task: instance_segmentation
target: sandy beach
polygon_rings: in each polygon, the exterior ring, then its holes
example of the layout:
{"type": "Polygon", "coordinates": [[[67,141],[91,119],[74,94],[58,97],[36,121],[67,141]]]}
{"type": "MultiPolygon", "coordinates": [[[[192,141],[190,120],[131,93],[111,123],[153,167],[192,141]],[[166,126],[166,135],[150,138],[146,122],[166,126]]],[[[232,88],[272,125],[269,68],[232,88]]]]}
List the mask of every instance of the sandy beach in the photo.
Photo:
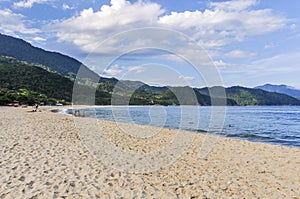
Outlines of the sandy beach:
{"type": "MultiPolygon", "coordinates": [[[[169,158],[178,155],[174,160],[141,172],[133,172],[134,167],[126,167],[127,161],[122,165],[109,165],[108,161],[102,161],[97,154],[97,148],[90,148],[86,146],[85,134],[78,134],[78,128],[85,128],[78,126],[78,122],[86,122],[94,119],[76,118],[77,122],[70,116],[54,113],[42,108],[42,112],[29,112],[32,108],[0,108],[0,149],[1,153],[0,162],[0,198],[277,198],[300,198],[300,149],[225,138],[211,139],[204,135],[187,132],[180,132],[180,136],[187,138],[188,149],[181,151],[181,155],[175,152],[169,158]],[[205,157],[200,154],[208,140],[215,140],[205,157]]],[[[148,154],[159,150],[170,145],[170,140],[179,135],[176,130],[162,129],[130,124],[121,124],[122,128],[135,132],[142,128],[150,132],[159,132],[150,137],[141,139],[123,133],[118,124],[107,121],[97,121],[105,138],[113,145],[129,154],[136,154],[144,157],[148,154]]],[[[88,127],[93,130],[93,126],[88,127]]],[[[174,150],[181,146],[176,146],[174,150]]]]}

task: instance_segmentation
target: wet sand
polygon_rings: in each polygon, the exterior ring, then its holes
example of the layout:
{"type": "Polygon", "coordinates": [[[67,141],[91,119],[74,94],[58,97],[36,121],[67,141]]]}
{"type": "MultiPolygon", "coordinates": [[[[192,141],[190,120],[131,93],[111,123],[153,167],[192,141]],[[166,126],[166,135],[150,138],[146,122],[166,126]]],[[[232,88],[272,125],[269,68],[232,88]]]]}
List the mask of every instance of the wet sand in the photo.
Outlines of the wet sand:
{"type": "MultiPolygon", "coordinates": [[[[204,135],[130,124],[118,124],[107,121],[97,121],[95,126],[88,124],[94,119],[76,118],[64,115],[51,112],[45,109],[41,112],[32,113],[30,108],[0,108],[0,198],[160,198],[300,198],[300,149],[224,138],[208,137],[204,135]],[[108,159],[112,156],[123,158],[121,154],[106,153],[101,155],[101,146],[96,147],[86,146],[94,141],[92,136],[90,140],[84,137],[92,134],[100,126],[102,135],[106,140],[122,152],[139,157],[145,157],[149,154],[165,149],[174,144],[174,138],[179,137],[182,141],[183,145],[178,144],[164,156],[156,156],[141,169],[141,165],[133,164],[131,160],[114,163],[115,159],[108,159]],[[140,129],[144,129],[150,136],[141,138],[140,129]],[[86,123],[89,134],[82,131],[86,127],[80,126],[81,122],[86,123]],[[124,129],[129,130],[132,134],[124,134],[124,129]],[[179,147],[187,147],[184,151],[179,147]],[[155,158],[162,162],[157,163],[155,158]],[[76,130],[82,128],[80,133],[76,130]]],[[[95,136],[94,142],[98,141],[95,136]]]]}

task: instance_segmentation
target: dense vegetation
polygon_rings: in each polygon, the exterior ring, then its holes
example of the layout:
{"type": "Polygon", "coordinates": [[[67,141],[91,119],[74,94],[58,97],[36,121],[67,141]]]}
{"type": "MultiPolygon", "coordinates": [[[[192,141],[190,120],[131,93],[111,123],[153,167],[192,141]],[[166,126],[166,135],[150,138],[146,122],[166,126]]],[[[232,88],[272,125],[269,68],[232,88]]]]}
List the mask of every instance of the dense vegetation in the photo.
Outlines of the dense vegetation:
{"type": "Polygon", "coordinates": [[[43,103],[50,104],[56,104],[57,102],[63,104],[69,104],[67,101],[63,100],[59,100],[54,98],[50,98],[43,94],[32,91],[26,89],[10,90],[6,88],[0,88],[0,105],[6,105],[11,104],[15,102],[17,102],[20,104],[26,104],[31,105],[43,103]]]}
{"type": "MultiPolygon", "coordinates": [[[[260,89],[256,89],[246,88],[238,86],[234,86],[236,87],[225,88],[226,94],[228,99],[230,99],[237,103],[235,104],[240,106],[261,105],[300,105],[300,101],[297,99],[287,95],[272,92],[268,92],[260,89]]],[[[208,94],[208,88],[201,88],[203,89],[198,89],[200,93],[204,94],[208,94]]],[[[211,90],[216,89],[218,88],[216,87],[212,87],[214,88],[210,88],[211,90]]]]}
{"type": "Polygon", "coordinates": [[[290,96],[283,94],[276,93],[264,91],[265,90],[255,89],[246,88],[235,86],[237,87],[233,87],[226,89],[227,96],[237,102],[237,104],[244,106],[245,105],[299,105],[299,100],[296,99],[290,96]]]}
{"type": "Polygon", "coordinates": [[[70,79],[63,77],[60,75],[46,70],[40,67],[34,65],[19,61],[13,58],[5,57],[0,57],[0,100],[0,104],[6,104],[15,100],[21,103],[25,103],[32,104],[37,102],[41,102],[53,104],[59,101],[64,102],[70,102],[72,97],[72,93],[73,83],[70,79]]]}

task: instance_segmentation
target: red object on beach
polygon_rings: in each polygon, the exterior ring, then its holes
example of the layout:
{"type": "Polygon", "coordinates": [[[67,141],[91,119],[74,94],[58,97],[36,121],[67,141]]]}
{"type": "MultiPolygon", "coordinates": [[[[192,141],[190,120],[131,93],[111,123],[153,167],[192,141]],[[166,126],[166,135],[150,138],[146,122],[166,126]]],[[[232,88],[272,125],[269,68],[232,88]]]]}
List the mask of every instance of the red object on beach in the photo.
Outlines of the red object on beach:
{"type": "Polygon", "coordinates": [[[28,107],[27,104],[22,104],[22,108],[27,108],[28,107]]]}
{"type": "Polygon", "coordinates": [[[19,105],[20,104],[16,103],[15,102],[14,107],[19,107],[19,105]]]}

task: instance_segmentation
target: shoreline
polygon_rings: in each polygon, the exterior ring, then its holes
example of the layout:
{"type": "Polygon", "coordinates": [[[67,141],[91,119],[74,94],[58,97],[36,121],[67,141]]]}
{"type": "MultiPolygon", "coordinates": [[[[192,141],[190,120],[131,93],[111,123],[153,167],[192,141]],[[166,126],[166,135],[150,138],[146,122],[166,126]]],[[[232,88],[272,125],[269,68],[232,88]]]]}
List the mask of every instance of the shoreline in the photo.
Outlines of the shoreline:
{"type": "MultiPolygon", "coordinates": [[[[214,134],[207,131],[203,131],[202,133],[201,129],[181,129],[173,128],[169,128],[167,129],[185,131],[189,133],[195,133],[205,135],[214,135],[218,137],[225,138],[229,138],[237,140],[241,140],[248,141],[256,143],[263,143],[271,145],[279,146],[283,146],[291,148],[300,148],[300,146],[297,146],[289,144],[283,144],[279,142],[264,141],[258,140],[252,140],[246,137],[232,136],[229,134],[224,134],[218,133],[220,134],[214,134]]],[[[95,106],[75,105],[77,106],[61,107],[57,107],[53,110],[59,114],[63,114],[69,116],[75,116],[71,114],[67,114],[67,110],[75,110],[88,109],[105,108],[118,107],[116,108],[142,107],[140,106],[95,106]]],[[[95,118],[99,120],[109,121],[113,121],[113,120],[102,118],[95,118]]],[[[157,127],[159,126],[145,124],[141,124],[150,127],[157,127]]],[[[77,116],[76,117],[87,118],[91,118],[93,117],[85,116],[77,116]]],[[[133,124],[135,123],[125,122],[124,123],[133,124]]],[[[167,128],[165,127],[159,127],[160,128],[167,128]]],[[[185,107],[189,107],[191,106],[187,106],[185,107]]]]}
{"type": "MultiPolygon", "coordinates": [[[[109,196],[130,198],[135,195],[139,198],[148,197],[188,198],[192,197],[199,198],[218,198],[223,197],[238,198],[242,197],[251,198],[297,198],[300,194],[297,186],[300,182],[300,149],[234,139],[219,137],[209,154],[204,158],[198,156],[206,136],[197,133],[188,150],[183,152],[173,163],[147,173],[129,173],[107,166],[93,156],[85,147],[77,133],[73,118],[62,114],[51,113],[48,108],[41,107],[42,112],[31,113],[24,109],[1,109],[1,142],[0,146],[3,153],[0,164],[1,174],[0,198],[27,198],[34,197],[41,198],[57,197],[74,198],[93,198],[109,196]]],[[[104,128],[104,134],[109,141],[128,152],[138,154],[146,154],[158,150],[167,145],[177,131],[164,129],[150,139],[135,139],[121,132],[117,123],[99,120],[99,125],[104,128]]],[[[138,125],[128,124],[124,124],[134,132],[138,125]]],[[[150,129],[150,133],[155,128],[146,126],[140,128],[150,129]]],[[[75,118],[85,122],[86,118],[75,118]]]]}

